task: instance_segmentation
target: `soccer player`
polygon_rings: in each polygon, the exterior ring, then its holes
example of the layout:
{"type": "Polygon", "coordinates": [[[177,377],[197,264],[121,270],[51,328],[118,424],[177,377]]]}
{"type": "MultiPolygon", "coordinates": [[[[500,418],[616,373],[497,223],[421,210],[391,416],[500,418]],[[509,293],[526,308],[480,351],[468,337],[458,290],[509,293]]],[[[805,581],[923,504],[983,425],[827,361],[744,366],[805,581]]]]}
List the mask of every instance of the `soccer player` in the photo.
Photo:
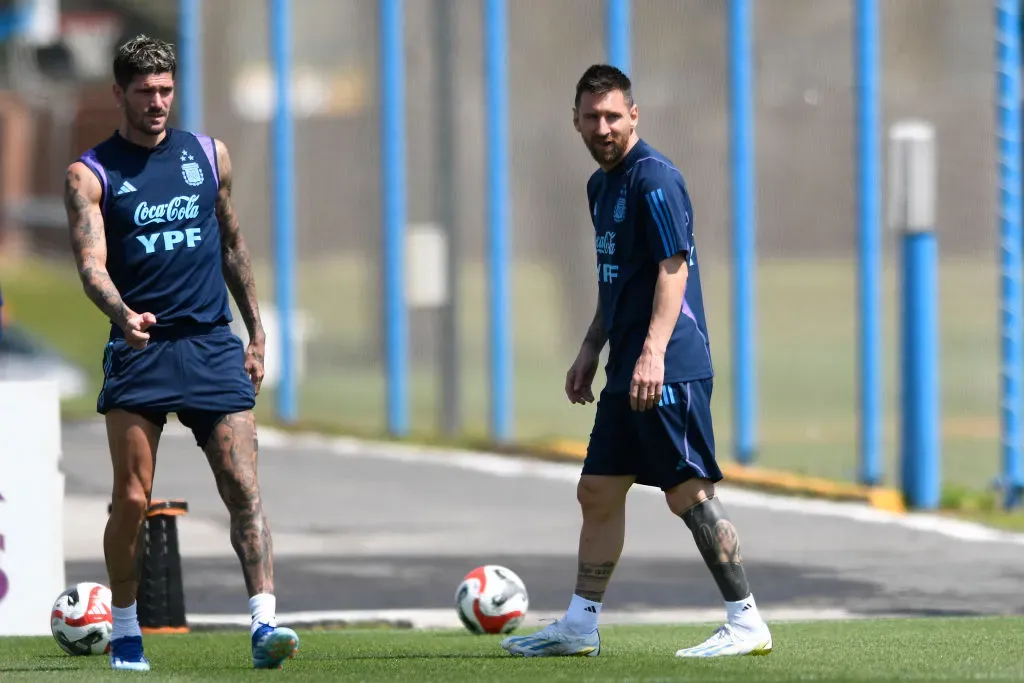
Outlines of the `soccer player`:
{"type": "Polygon", "coordinates": [[[566,378],[565,391],[572,404],[593,403],[592,385],[603,346],[609,344],[606,378],[577,489],[582,516],[575,590],[564,617],[534,634],[506,638],[501,645],[512,654],[528,656],[599,655],[601,647],[598,623],[606,589],[624,545],[626,493],[634,483],[662,489],[670,510],[686,524],[724,600],[727,620],[705,643],[675,652],[678,657],[709,657],[771,653],[772,637],[756,606],[742,563],[736,530],[716,494],[715,483],[723,478],[715,457],[710,404],[713,374],[694,239],[692,210],[684,178],[670,160],[637,136],[638,111],[627,75],[610,65],[592,65],[577,84],[573,123],[599,167],[587,184],[589,208],[596,234],[598,309],[566,378]]]}
{"type": "Polygon", "coordinates": [[[271,533],[261,500],[257,471],[257,433],[252,410],[263,376],[265,340],[249,254],[232,205],[232,163],[222,141],[166,126],[174,95],[176,57],[170,44],[141,34],[119,48],[113,62],[113,97],[120,112],[120,127],[66,168],[65,199],[71,245],[85,294],[113,323],[102,358],[104,378],[96,408],[105,418],[113,470],[112,509],[104,533],[104,550],[114,612],[109,663],[114,669],[149,670],[136,611],[136,542],[150,502],[158,443],[168,414],[174,412],[205,454],[230,517],[230,540],[241,564],[250,607],[252,660],[255,668],[277,668],[297,651],[299,638],[293,629],[277,627],[271,533]],[[247,349],[231,331],[228,289],[236,302],[250,335],[247,349]]]}

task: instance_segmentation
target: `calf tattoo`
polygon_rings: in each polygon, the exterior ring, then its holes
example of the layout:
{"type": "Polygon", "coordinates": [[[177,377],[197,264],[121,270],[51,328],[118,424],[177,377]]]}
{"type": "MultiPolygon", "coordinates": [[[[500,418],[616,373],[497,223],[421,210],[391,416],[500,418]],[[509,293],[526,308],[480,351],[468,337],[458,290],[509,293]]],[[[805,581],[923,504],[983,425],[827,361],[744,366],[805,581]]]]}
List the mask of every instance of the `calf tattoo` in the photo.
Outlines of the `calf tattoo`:
{"type": "Polygon", "coordinates": [[[722,504],[715,496],[701,502],[682,514],[682,518],[691,531],[697,546],[713,576],[725,600],[731,602],[742,600],[749,596],[750,592],[741,557],[738,537],[735,527],[727,517],[722,504]]]}
{"type": "Polygon", "coordinates": [[[612,561],[600,563],[579,562],[575,594],[585,599],[595,602],[602,602],[608,584],[616,563],[612,561]]]}
{"type": "Polygon", "coordinates": [[[249,595],[273,592],[273,554],[270,528],[262,507],[257,474],[258,444],[255,421],[251,411],[224,416],[215,429],[204,450],[215,477],[218,490],[229,512],[231,543],[240,561],[249,595]]]}

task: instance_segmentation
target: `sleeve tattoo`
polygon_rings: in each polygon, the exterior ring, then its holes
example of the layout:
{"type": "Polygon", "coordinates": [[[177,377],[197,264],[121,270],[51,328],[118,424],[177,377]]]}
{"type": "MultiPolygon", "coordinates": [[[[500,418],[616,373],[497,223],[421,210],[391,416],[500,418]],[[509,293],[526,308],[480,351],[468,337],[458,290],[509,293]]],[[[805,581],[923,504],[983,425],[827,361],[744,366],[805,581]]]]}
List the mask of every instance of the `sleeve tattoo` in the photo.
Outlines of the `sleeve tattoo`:
{"type": "Polygon", "coordinates": [[[264,334],[260,317],[257,293],[249,252],[238,222],[232,202],[232,188],[233,176],[230,158],[226,147],[217,140],[216,146],[220,177],[220,185],[216,205],[216,213],[219,225],[222,247],[223,274],[228,288],[237,304],[251,340],[262,339],[264,334]]]}
{"type": "Polygon", "coordinates": [[[97,203],[83,194],[85,172],[72,165],[66,172],[64,188],[64,201],[69,227],[71,245],[80,279],[87,297],[114,323],[124,328],[131,313],[110,277],[106,267],[106,255],[105,226],[97,203]]]}

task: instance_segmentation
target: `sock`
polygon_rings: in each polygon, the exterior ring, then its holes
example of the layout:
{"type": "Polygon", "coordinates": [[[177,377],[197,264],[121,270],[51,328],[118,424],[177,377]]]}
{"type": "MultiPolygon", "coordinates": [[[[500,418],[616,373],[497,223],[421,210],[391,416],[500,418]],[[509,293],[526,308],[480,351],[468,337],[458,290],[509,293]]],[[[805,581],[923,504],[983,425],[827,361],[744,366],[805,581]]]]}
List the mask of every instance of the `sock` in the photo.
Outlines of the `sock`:
{"type": "Polygon", "coordinates": [[[581,634],[588,634],[596,630],[602,603],[588,600],[573,593],[571,601],[566,613],[565,623],[573,633],[581,634]]]}
{"type": "Polygon", "coordinates": [[[725,601],[727,621],[730,625],[739,629],[750,631],[755,631],[761,628],[764,624],[763,619],[760,615],[755,602],[753,594],[751,594],[744,599],[737,601],[725,601]]]}
{"type": "Polygon", "coordinates": [[[111,640],[115,640],[119,638],[135,636],[141,637],[142,633],[138,622],[137,613],[137,604],[134,600],[128,607],[120,608],[112,605],[112,617],[113,624],[111,640]]]}
{"type": "Polygon", "coordinates": [[[251,634],[255,633],[261,625],[266,624],[270,626],[276,626],[276,599],[275,595],[268,593],[261,593],[251,597],[249,603],[251,618],[251,634]]]}

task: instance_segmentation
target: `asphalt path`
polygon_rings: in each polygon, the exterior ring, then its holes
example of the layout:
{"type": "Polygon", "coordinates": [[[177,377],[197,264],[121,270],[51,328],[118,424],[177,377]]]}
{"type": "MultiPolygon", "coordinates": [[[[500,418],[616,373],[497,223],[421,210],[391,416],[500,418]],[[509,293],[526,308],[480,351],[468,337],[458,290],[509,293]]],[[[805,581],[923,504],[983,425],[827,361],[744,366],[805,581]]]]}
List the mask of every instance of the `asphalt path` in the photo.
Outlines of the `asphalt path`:
{"type": "MultiPolygon", "coordinates": [[[[289,437],[265,430],[261,433],[260,480],[275,542],[275,580],[279,612],[451,608],[455,589],[464,574],[482,563],[500,563],[519,573],[528,587],[531,610],[559,612],[566,607],[573,586],[580,517],[575,497],[576,466],[486,455],[423,450],[347,440],[289,437]]],[[[836,611],[849,615],[900,614],[1024,614],[1024,538],[923,516],[902,518],[856,505],[799,500],[723,488],[720,494],[740,533],[742,552],[754,593],[762,610],[836,611]]],[[[178,521],[186,603],[190,614],[247,614],[245,587],[228,538],[228,519],[201,451],[172,418],[160,446],[153,497],[186,499],[190,512],[178,521]]],[[[635,489],[628,498],[626,546],[606,598],[606,610],[721,610],[721,600],[684,524],[671,515],[657,490],[635,489]]],[[[102,424],[92,422],[63,425],[63,470],[66,474],[65,541],[67,581],[105,581],[101,544],[110,484],[110,466],[102,424]]]]}

